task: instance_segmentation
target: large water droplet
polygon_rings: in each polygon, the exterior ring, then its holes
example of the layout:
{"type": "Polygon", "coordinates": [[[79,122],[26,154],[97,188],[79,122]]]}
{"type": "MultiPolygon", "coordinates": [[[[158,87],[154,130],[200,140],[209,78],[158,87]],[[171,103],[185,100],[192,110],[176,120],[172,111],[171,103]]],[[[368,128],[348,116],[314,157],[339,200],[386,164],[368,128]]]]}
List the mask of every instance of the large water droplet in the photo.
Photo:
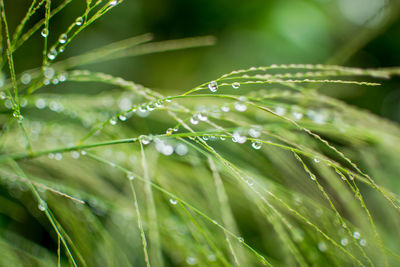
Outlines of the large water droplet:
{"type": "Polygon", "coordinates": [[[41,31],[41,35],[46,38],[48,36],[49,32],[47,28],[45,28],[41,31]]]}
{"type": "Polygon", "coordinates": [[[240,87],[240,83],[238,82],[234,82],[232,85],[233,89],[238,89],[240,87]]]}
{"type": "Polygon", "coordinates": [[[56,58],[57,54],[57,50],[53,48],[49,51],[48,55],[47,55],[50,60],[54,60],[56,58]]]}
{"type": "Polygon", "coordinates": [[[218,88],[218,85],[216,81],[211,81],[208,85],[209,90],[212,92],[216,92],[218,88]]]}
{"type": "Polygon", "coordinates": [[[119,115],[119,119],[122,121],[126,121],[127,119],[128,118],[124,115],[119,115]]]}
{"type": "Polygon", "coordinates": [[[62,34],[59,38],[59,43],[61,44],[65,44],[67,42],[68,38],[67,34],[63,33],[65,34],[62,34]]]}
{"type": "Polygon", "coordinates": [[[178,144],[175,149],[175,153],[181,156],[183,156],[187,154],[188,153],[188,149],[186,145],[184,144],[178,144]]]}

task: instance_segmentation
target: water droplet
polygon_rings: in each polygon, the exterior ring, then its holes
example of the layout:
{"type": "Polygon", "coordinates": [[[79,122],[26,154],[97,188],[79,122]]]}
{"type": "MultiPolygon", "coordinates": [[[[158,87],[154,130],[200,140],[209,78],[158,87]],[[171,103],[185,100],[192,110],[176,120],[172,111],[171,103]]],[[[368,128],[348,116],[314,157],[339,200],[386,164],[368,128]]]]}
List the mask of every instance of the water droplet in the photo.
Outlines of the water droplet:
{"type": "Polygon", "coordinates": [[[239,242],[244,242],[244,238],[242,237],[238,237],[239,242]]]}
{"type": "Polygon", "coordinates": [[[151,139],[150,137],[145,135],[141,135],[139,138],[141,143],[144,145],[146,145],[150,144],[151,140],[151,139]]]}
{"type": "Polygon", "coordinates": [[[360,234],[360,233],[356,231],[353,233],[353,237],[356,239],[359,239],[361,235],[360,234]]]}
{"type": "Polygon", "coordinates": [[[172,205],[176,205],[178,202],[176,199],[172,198],[170,198],[169,201],[172,205]]]}
{"type": "Polygon", "coordinates": [[[292,115],[295,120],[299,120],[302,119],[303,115],[301,112],[297,111],[293,111],[292,114],[292,115]]]}
{"type": "Polygon", "coordinates": [[[236,143],[242,144],[246,142],[247,141],[247,137],[245,136],[241,136],[239,132],[237,131],[235,131],[232,136],[232,141],[236,143]]]}
{"type": "Polygon", "coordinates": [[[78,159],[80,157],[80,153],[77,151],[72,151],[71,154],[74,159],[78,159]]]}
{"type": "Polygon", "coordinates": [[[208,117],[204,114],[203,113],[199,113],[197,116],[197,118],[201,121],[207,121],[208,117]]]}
{"type": "Polygon", "coordinates": [[[129,180],[132,180],[130,181],[134,180],[135,177],[133,173],[131,172],[129,172],[127,176],[129,180]]]}
{"type": "Polygon", "coordinates": [[[1,93],[0,91],[0,99],[5,100],[7,96],[6,97],[6,93],[2,91],[1,93]]]}
{"type": "Polygon", "coordinates": [[[65,47],[64,46],[60,46],[58,49],[59,54],[60,53],[63,53],[65,49],[65,47]]]}
{"type": "Polygon", "coordinates": [[[55,159],[59,161],[60,159],[61,161],[63,157],[61,153],[56,153],[54,157],[55,159]]]}
{"type": "Polygon", "coordinates": [[[169,145],[170,144],[165,144],[162,148],[161,153],[166,156],[169,156],[173,154],[174,150],[173,146],[169,145]]]}
{"type": "Polygon", "coordinates": [[[209,136],[207,135],[205,135],[201,138],[206,141],[209,140],[209,136]]]}
{"type": "Polygon", "coordinates": [[[252,143],[252,147],[257,150],[261,149],[262,145],[262,143],[257,141],[253,141],[252,143]]]}
{"type": "Polygon", "coordinates": [[[248,132],[249,135],[254,138],[257,138],[261,136],[261,132],[257,129],[253,128],[250,128],[248,132]]]}
{"type": "Polygon", "coordinates": [[[187,154],[188,152],[188,147],[184,144],[178,144],[175,149],[175,153],[179,155],[179,156],[183,156],[187,154]]]}
{"type": "Polygon", "coordinates": [[[117,122],[116,118],[113,118],[109,120],[110,124],[112,125],[116,125],[117,123],[117,122]]]}
{"type": "Polygon", "coordinates": [[[194,116],[190,118],[190,123],[194,125],[197,125],[199,122],[194,116]]]}
{"type": "Polygon", "coordinates": [[[235,102],[234,107],[237,111],[242,112],[246,111],[247,109],[247,107],[245,103],[241,102],[235,102]]]}
{"type": "Polygon", "coordinates": [[[53,153],[49,153],[48,156],[49,159],[53,159],[54,158],[54,154],[53,153]]]}
{"type": "Polygon", "coordinates": [[[110,1],[109,4],[110,7],[116,6],[118,3],[118,1],[116,0],[112,0],[114,1],[110,1]]]}
{"type": "Polygon", "coordinates": [[[238,82],[234,82],[232,85],[233,89],[238,89],[240,87],[240,83],[238,82]]]}
{"type": "Polygon", "coordinates": [[[50,67],[46,67],[44,70],[44,76],[49,79],[53,78],[55,74],[55,70],[54,69],[50,67]]]}
{"type": "Polygon", "coordinates": [[[366,246],[367,242],[365,239],[361,239],[359,242],[360,245],[362,246],[366,246]]]}
{"type": "Polygon", "coordinates": [[[47,28],[45,28],[41,31],[41,35],[46,38],[48,36],[49,32],[47,28]]]}
{"type": "Polygon", "coordinates": [[[230,109],[229,106],[225,105],[221,107],[221,110],[224,112],[229,112],[230,109]]]}
{"type": "Polygon", "coordinates": [[[314,157],[313,160],[315,163],[319,163],[320,161],[320,159],[316,157],[314,157]]]}
{"type": "Polygon", "coordinates": [[[59,40],[58,40],[60,44],[65,44],[67,42],[68,38],[67,34],[63,33],[65,34],[62,34],[59,38],[59,40]]]}
{"type": "Polygon", "coordinates": [[[346,238],[342,238],[340,241],[341,245],[346,246],[348,243],[348,239],[346,238]]]}
{"type": "Polygon", "coordinates": [[[56,49],[52,48],[49,52],[48,55],[47,55],[50,60],[54,60],[56,58],[57,54],[57,53],[56,49]]]}
{"type": "Polygon", "coordinates": [[[191,256],[187,257],[186,260],[187,264],[192,265],[198,264],[197,263],[197,259],[191,256]]]}
{"type": "Polygon", "coordinates": [[[77,26],[81,26],[83,23],[83,18],[82,17],[78,17],[75,21],[75,23],[77,26]]]}
{"type": "Polygon", "coordinates": [[[327,246],[326,246],[325,242],[319,242],[318,245],[318,249],[323,252],[327,250],[327,246]]]}
{"type": "Polygon", "coordinates": [[[246,182],[249,186],[253,186],[254,185],[254,181],[251,179],[247,179],[246,182]]]}
{"type": "Polygon", "coordinates": [[[275,113],[280,116],[282,116],[286,114],[286,109],[283,107],[278,106],[278,107],[275,108],[275,113]]]}
{"type": "Polygon", "coordinates": [[[212,92],[216,92],[218,88],[218,85],[216,81],[211,81],[208,85],[209,90],[212,92]]]}
{"type": "Polygon", "coordinates": [[[40,211],[44,211],[47,210],[47,203],[43,201],[40,201],[39,205],[38,203],[38,208],[40,211]]]}
{"type": "Polygon", "coordinates": [[[155,108],[151,105],[147,105],[146,108],[147,111],[153,111],[155,108]]]}
{"type": "Polygon", "coordinates": [[[26,85],[30,83],[32,79],[31,75],[28,73],[24,73],[21,77],[21,82],[26,85]]]}
{"type": "Polygon", "coordinates": [[[128,118],[124,115],[119,115],[119,119],[122,121],[126,121],[127,119],[128,118]]]}

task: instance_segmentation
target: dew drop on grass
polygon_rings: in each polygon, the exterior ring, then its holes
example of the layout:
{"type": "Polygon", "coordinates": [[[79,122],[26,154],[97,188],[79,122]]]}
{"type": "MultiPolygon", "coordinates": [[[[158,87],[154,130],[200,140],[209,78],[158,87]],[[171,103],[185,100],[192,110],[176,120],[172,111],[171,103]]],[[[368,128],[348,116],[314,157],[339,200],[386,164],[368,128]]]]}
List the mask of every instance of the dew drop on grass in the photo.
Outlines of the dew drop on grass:
{"type": "Polygon", "coordinates": [[[242,237],[238,237],[239,242],[243,242],[242,243],[244,242],[244,238],[242,237]]]}
{"type": "Polygon", "coordinates": [[[232,85],[233,89],[238,89],[240,87],[240,83],[238,82],[234,82],[232,85]]]}
{"type": "Polygon", "coordinates": [[[50,60],[54,60],[56,58],[57,54],[57,50],[53,48],[49,51],[48,55],[47,55],[50,60]]]}
{"type": "Polygon", "coordinates": [[[172,205],[176,205],[178,202],[176,199],[172,198],[170,198],[169,201],[172,205]]]}
{"type": "Polygon", "coordinates": [[[0,99],[5,100],[6,98],[7,97],[5,92],[0,92],[0,99]]]}
{"type": "Polygon", "coordinates": [[[81,155],[86,155],[88,153],[84,150],[82,150],[81,153],[81,155]]]}
{"type": "Polygon", "coordinates": [[[75,23],[77,26],[81,26],[83,23],[83,18],[82,17],[78,17],[75,21],[75,23]]]}
{"type": "Polygon", "coordinates": [[[359,239],[360,237],[360,233],[356,231],[354,233],[353,231],[353,236],[355,239],[359,239]]]}
{"type": "Polygon", "coordinates": [[[216,81],[211,81],[208,85],[209,90],[212,92],[216,92],[218,88],[218,85],[216,81]]]}
{"type": "Polygon", "coordinates": [[[119,119],[122,121],[126,121],[127,119],[128,118],[124,115],[119,115],[119,119]]]}
{"type": "Polygon", "coordinates": [[[190,123],[194,125],[197,125],[199,122],[194,116],[190,118],[190,123]]]}
{"type": "Polygon", "coordinates": [[[26,85],[30,83],[32,79],[31,75],[28,73],[24,73],[21,77],[21,82],[26,85]]]}
{"type": "Polygon", "coordinates": [[[234,107],[237,111],[242,112],[246,111],[247,109],[247,107],[245,103],[241,102],[235,102],[234,107]]]}
{"type": "Polygon", "coordinates": [[[80,153],[76,151],[72,151],[71,154],[72,158],[77,159],[80,157],[80,153]]]}
{"type": "Polygon", "coordinates": [[[143,135],[139,137],[140,141],[143,145],[147,145],[150,144],[151,140],[151,138],[149,136],[143,135]]]}
{"type": "Polygon", "coordinates": [[[47,210],[47,205],[44,201],[40,201],[39,205],[38,203],[38,208],[40,211],[44,211],[47,210]]]}
{"type": "Polygon", "coordinates": [[[58,40],[60,44],[65,44],[67,42],[68,38],[67,34],[62,34],[59,38],[59,40],[58,40]]]}
{"type": "Polygon", "coordinates": [[[188,147],[184,144],[178,144],[175,149],[175,153],[179,155],[179,156],[183,156],[187,154],[188,152],[188,147]]]}
{"type": "Polygon", "coordinates": [[[60,159],[61,161],[63,157],[61,153],[56,153],[54,157],[55,159],[59,161],[60,159]]]}
{"type": "Polygon", "coordinates": [[[48,36],[49,32],[47,28],[45,28],[41,31],[41,35],[46,38],[48,36]]]}
{"type": "Polygon", "coordinates": [[[133,178],[135,178],[133,173],[131,172],[129,172],[127,176],[130,181],[131,179],[131,181],[135,179],[133,178]]]}
{"type": "Polygon", "coordinates": [[[359,242],[360,245],[362,246],[366,246],[367,242],[365,239],[361,239],[359,242]]]}
{"type": "Polygon", "coordinates": [[[318,249],[323,252],[327,250],[327,246],[326,246],[325,242],[319,242],[318,245],[318,249]]]}
{"type": "Polygon", "coordinates": [[[275,108],[275,113],[280,116],[282,116],[286,114],[286,109],[283,107],[278,106],[278,107],[275,108]]]}
{"type": "Polygon", "coordinates": [[[203,121],[207,121],[208,117],[204,114],[203,113],[199,113],[197,116],[198,120],[203,121]]]}
{"type": "Polygon", "coordinates": [[[229,112],[230,110],[229,106],[225,105],[221,107],[221,110],[224,112],[229,112]]]}
{"type": "Polygon", "coordinates": [[[248,133],[251,137],[256,138],[260,137],[261,133],[258,129],[252,128],[250,128],[248,132],[248,133]]]}
{"type": "Polygon", "coordinates": [[[320,159],[316,157],[314,157],[313,160],[315,163],[320,163],[320,159]]]}
{"type": "Polygon", "coordinates": [[[64,46],[60,46],[58,50],[59,53],[63,53],[65,49],[65,47],[64,46]]]}
{"type": "Polygon", "coordinates": [[[253,141],[252,143],[252,147],[257,150],[261,149],[262,145],[262,143],[257,141],[253,141]]]}
{"type": "Polygon", "coordinates": [[[299,120],[303,118],[303,114],[301,112],[295,111],[291,113],[293,114],[292,115],[295,120],[299,120]]]}
{"type": "Polygon", "coordinates": [[[117,0],[113,0],[109,2],[109,6],[112,7],[117,5],[118,3],[118,1],[117,0]]]}
{"type": "Polygon", "coordinates": [[[342,238],[340,241],[341,245],[346,246],[348,243],[348,239],[346,238],[342,238]]]}
{"type": "Polygon", "coordinates": [[[186,258],[186,260],[187,264],[192,265],[198,264],[197,263],[197,259],[194,257],[190,256],[186,258]]]}
{"type": "Polygon", "coordinates": [[[116,125],[117,124],[117,120],[114,118],[113,118],[109,120],[110,124],[112,125],[116,125]]]}

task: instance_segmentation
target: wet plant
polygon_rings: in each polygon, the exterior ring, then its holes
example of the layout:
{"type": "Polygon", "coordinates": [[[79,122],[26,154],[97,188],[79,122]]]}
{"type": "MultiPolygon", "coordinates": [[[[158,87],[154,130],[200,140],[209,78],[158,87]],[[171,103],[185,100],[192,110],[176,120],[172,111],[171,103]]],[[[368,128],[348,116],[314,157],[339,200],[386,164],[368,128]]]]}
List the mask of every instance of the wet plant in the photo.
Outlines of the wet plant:
{"type": "Polygon", "coordinates": [[[0,165],[1,191],[0,216],[0,265],[9,266],[197,266],[330,266],[394,266],[399,264],[399,199],[397,186],[400,132],[398,125],[320,93],[317,89],[323,85],[333,89],[339,86],[369,86],[377,89],[384,80],[400,73],[400,68],[363,69],[329,65],[295,64],[254,67],[233,71],[185,91],[169,96],[140,84],[104,73],[87,70],[85,66],[113,59],[137,56],[150,53],[212,45],[215,39],[208,36],[158,42],[152,42],[152,36],[147,34],[116,42],[80,55],[60,60],[58,56],[69,48],[70,43],[89,26],[124,2],[120,1],[87,1],[86,9],[80,14],[59,34],[56,42],[50,43],[52,19],[72,1],[67,0],[56,5],[49,0],[33,0],[25,16],[14,32],[9,32],[7,21],[7,5],[1,0],[2,51],[0,165]],[[40,66],[16,74],[13,57],[35,34],[43,37],[43,52],[40,66]],[[84,89],[87,83],[104,84],[108,89],[93,95],[84,89]],[[19,229],[45,229],[46,242],[19,229]],[[27,30],[28,21],[40,10],[45,17],[27,30]],[[81,93],[67,92],[70,87],[82,88],[81,93]]]}

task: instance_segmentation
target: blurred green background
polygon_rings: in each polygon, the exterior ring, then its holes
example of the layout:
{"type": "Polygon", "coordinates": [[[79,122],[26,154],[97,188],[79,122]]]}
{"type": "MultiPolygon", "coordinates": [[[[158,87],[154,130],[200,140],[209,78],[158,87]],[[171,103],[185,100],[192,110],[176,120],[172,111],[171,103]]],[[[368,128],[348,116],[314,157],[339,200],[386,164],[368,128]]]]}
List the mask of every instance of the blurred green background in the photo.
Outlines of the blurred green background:
{"type": "MultiPolygon", "coordinates": [[[[233,70],[253,66],[288,63],[327,63],[361,67],[387,67],[399,65],[400,59],[400,32],[399,5],[398,1],[380,0],[257,0],[250,1],[228,0],[223,1],[151,0],[142,1],[125,0],[121,6],[115,9],[86,30],[71,45],[60,58],[67,57],[116,41],[148,32],[153,33],[156,41],[204,35],[214,35],[217,39],[216,46],[149,55],[133,58],[120,59],[109,63],[88,68],[117,75],[158,89],[182,92],[201,83],[233,70]]],[[[396,121],[400,121],[400,92],[398,79],[384,82],[381,88],[346,88],[333,92],[326,88],[327,93],[396,121]]],[[[35,38],[25,44],[30,50],[22,49],[16,53],[17,69],[39,66],[40,62],[32,47],[36,48],[38,52],[42,50],[42,40],[37,32],[35,38]]],[[[84,10],[86,1],[73,1],[65,11],[55,17],[50,27],[53,32],[58,29],[60,34],[84,10]]],[[[6,2],[11,29],[22,18],[30,3],[25,0],[14,0],[6,2]]],[[[58,33],[50,36],[50,40],[58,38],[58,33]]],[[[52,1],[55,6],[63,1],[52,1]]]]}

